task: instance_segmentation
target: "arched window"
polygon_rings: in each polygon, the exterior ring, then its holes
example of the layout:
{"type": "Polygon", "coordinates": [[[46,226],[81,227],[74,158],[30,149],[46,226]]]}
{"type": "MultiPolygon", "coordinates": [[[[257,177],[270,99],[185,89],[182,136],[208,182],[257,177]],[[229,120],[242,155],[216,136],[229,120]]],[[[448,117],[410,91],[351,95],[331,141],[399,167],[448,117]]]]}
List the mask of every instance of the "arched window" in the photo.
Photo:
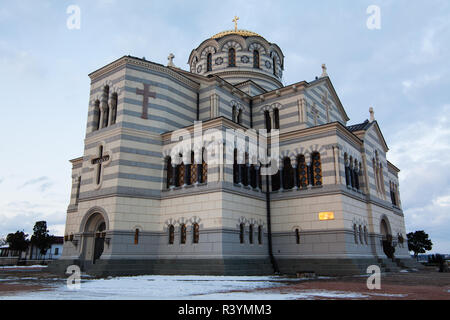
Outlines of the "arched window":
{"type": "Polygon", "coordinates": [[[208,53],[207,58],[207,72],[212,71],[212,54],[210,53],[208,53]]]}
{"type": "Polygon", "coordinates": [[[368,245],[368,231],[366,226],[364,226],[364,236],[365,244],[368,245]]]}
{"type": "Polygon", "coordinates": [[[139,242],[139,229],[135,229],[134,239],[134,243],[136,246],[139,242]]]}
{"type": "Polygon", "coordinates": [[[272,175],[272,191],[278,191],[280,188],[281,187],[280,182],[280,170],[278,170],[276,174],[272,175]]]}
{"type": "Polygon", "coordinates": [[[346,184],[347,186],[351,186],[351,180],[350,163],[350,159],[349,161],[347,153],[344,154],[345,172],[346,184]]]}
{"type": "Polygon", "coordinates": [[[253,244],[253,227],[252,223],[249,227],[249,243],[252,244],[253,244]]]}
{"type": "Polygon", "coordinates": [[[253,67],[256,68],[260,68],[260,55],[258,50],[254,50],[253,53],[253,67]]]}
{"type": "Polygon", "coordinates": [[[194,151],[191,151],[191,163],[189,166],[189,179],[188,184],[191,185],[195,184],[197,182],[198,176],[197,164],[195,162],[195,156],[194,151]]]}
{"type": "Polygon", "coordinates": [[[280,123],[279,114],[279,110],[280,109],[276,108],[273,110],[274,118],[274,122],[275,128],[273,129],[280,129],[280,123]]]}
{"type": "Polygon", "coordinates": [[[241,223],[240,226],[240,243],[243,244],[244,242],[244,237],[245,227],[244,223],[241,223]]]}
{"type": "Polygon", "coordinates": [[[228,52],[228,66],[231,67],[235,67],[236,65],[236,53],[234,48],[230,48],[228,52]]]}
{"type": "Polygon", "coordinates": [[[288,156],[283,159],[283,189],[284,189],[288,190],[293,188],[294,186],[294,174],[293,169],[291,164],[291,160],[288,156]]]}
{"type": "Polygon", "coordinates": [[[233,122],[237,122],[237,116],[236,107],[234,104],[232,107],[232,120],[233,122]]]}
{"type": "Polygon", "coordinates": [[[240,182],[238,159],[238,153],[236,147],[234,150],[234,156],[233,173],[233,181],[236,185],[237,184],[240,182]]]}
{"type": "Polygon", "coordinates": [[[100,107],[100,101],[98,100],[96,100],[94,106],[94,131],[100,129],[101,114],[100,107]]]}
{"type": "Polygon", "coordinates": [[[109,118],[109,107],[108,103],[109,93],[109,86],[105,86],[103,90],[102,103],[103,120],[102,127],[103,128],[108,126],[109,118]]]}
{"type": "Polygon", "coordinates": [[[169,231],[169,244],[172,244],[170,245],[174,244],[174,226],[172,225],[170,225],[168,229],[169,231]]]}
{"type": "Polygon", "coordinates": [[[298,227],[296,230],[295,228],[296,243],[296,244],[300,244],[300,233],[298,227]]]}
{"type": "Polygon", "coordinates": [[[297,157],[298,182],[299,184],[298,188],[306,188],[308,185],[308,172],[304,154],[297,157]]]}
{"type": "Polygon", "coordinates": [[[186,244],[186,225],[184,224],[183,223],[180,227],[180,243],[182,244],[186,244]]]}
{"type": "Polygon", "coordinates": [[[316,186],[321,186],[322,184],[322,171],[320,154],[317,152],[316,152],[312,154],[312,171],[313,185],[316,186]]]}
{"type": "Polygon", "coordinates": [[[262,227],[260,224],[258,227],[258,244],[260,244],[261,246],[262,242],[262,227]]]}
{"type": "Polygon", "coordinates": [[[360,168],[356,159],[355,158],[354,169],[354,180],[355,188],[358,190],[360,190],[359,176],[360,168]]]}
{"type": "Polygon", "coordinates": [[[273,73],[276,77],[277,76],[276,67],[276,60],[274,56],[272,60],[273,62],[273,73]]]}
{"type": "Polygon", "coordinates": [[[355,245],[356,244],[358,244],[358,233],[357,226],[355,223],[353,226],[354,236],[355,245]]]}
{"type": "MultiPolygon", "coordinates": [[[[184,162],[181,162],[177,167],[177,186],[183,186],[185,183],[185,172],[186,168],[185,167],[184,162]]],[[[179,154],[180,159],[182,159],[182,154],[179,154]]]]}
{"type": "Polygon", "coordinates": [[[240,180],[244,186],[248,186],[250,183],[249,178],[250,178],[248,174],[249,173],[247,169],[247,163],[249,163],[249,157],[248,153],[245,153],[244,160],[244,164],[240,164],[241,168],[241,176],[240,180]]]}
{"type": "Polygon", "coordinates": [[[360,224],[359,229],[359,240],[362,245],[364,242],[363,240],[364,236],[362,227],[360,224]]]}
{"type": "Polygon", "coordinates": [[[250,167],[250,186],[255,189],[256,187],[257,189],[257,178],[256,180],[257,175],[257,171],[255,167],[255,165],[251,164],[250,167]]]}
{"type": "Polygon", "coordinates": [[[201,171],[198,173],[201,174],[201,183],[206,183],[207,181],[208,172],[208,168],[206,156],[207,156],[205,148],[202,148],[202,158],[201,171]]]}
{"type": "Polygon", "coordinates": [[[198,242],[199,244],[199,225],[196,223],[194,223],[193,226],[193,243],[197,244],[198,242]]]}
{"type": "Polygon", "coordinates": [[[115,124],[117,119],[117,113],[118,97],[117,93],[113,93],[112,96],[111,115],[111,125],[115,124]]]}
{"type": "Polygon", "coordinates": [[[239,109],[237,113],[237,122],[238,124],[242,124],[242,109],[239,109]]]}
{"type": "Polygon", "coordinates": [[[169,189],[173,182],[173,169],[172,164],[171,157],[167,157],[166,162],[166,188],[169,189]]]}
{"type": "Polygon", "coordinates": [[[264,113],[265,121],[265,127],[267,131],[267,132],[271,132],[271,119],[269,111],[265,111],[264,113]]]}

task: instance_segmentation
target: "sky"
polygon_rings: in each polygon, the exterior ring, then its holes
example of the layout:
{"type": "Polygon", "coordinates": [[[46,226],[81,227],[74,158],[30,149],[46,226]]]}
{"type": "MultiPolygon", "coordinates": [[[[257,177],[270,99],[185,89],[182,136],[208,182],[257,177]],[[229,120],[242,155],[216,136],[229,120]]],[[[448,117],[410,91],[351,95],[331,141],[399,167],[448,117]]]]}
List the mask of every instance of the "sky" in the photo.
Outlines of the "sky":
{"type": "Polygon", "coordinates": [[[407,231],[426,230],[434,244],[432,252],[450,253],[450,11],[450,2],[446,0],[405,0],[263,1],[142,1],[96,0],[12,1],[0,0],[0,107],[1,112],[0,143],[0,238],[19,229],[31,233],[35,221],[46,220],[51,233],[63,236],[66,212],[71,185],[71,168],[69,160],[82,155],[88,108],[90,82],[88,74],[124,55],[132,55],[166,65],[169,53],[174,53],[174,64],[188,71],[187,62],[190,52],[204,40],[221,31],[234,29],[233,16],[239,16],[238,27],[256,32],[280,46],[285,56],[284,85],[304,80],[311,81],[322,73],[321,64],[326,62],[328,74],[350,119],[349,124],[360,123],[369,117],[368,109],[372,106],[389,148],[387,159],[400,168],[400,190],[407,231]],[[380,29],[369,29],[366,22],[374,13],[366,11],[373,4],[380,9],[380,29]],[[79,7],[79,29],[69,28],[74,12],[67,9],[72,5],[79,7]]]}

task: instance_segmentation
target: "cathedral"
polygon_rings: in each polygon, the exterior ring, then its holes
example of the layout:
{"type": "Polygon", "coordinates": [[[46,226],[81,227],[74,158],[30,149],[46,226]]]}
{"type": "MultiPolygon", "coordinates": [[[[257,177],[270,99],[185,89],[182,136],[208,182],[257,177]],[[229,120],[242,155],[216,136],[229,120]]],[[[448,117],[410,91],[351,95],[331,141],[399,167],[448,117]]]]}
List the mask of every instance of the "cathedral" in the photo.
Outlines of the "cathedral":
{"type": "Polygon", "coordinates": [[[256,275],[314,273],[320,275],[365,274],[369,265],[378,265],[384,272],[416,267],[409,254],[399,190],[398,168],[387,160],[388,146],[371,107],[369,119],[353,125],[348,124],[349,118],[323,64],[320,77],[283,86],[284,56],[280,47],[254,32],[238,29],[235,17],[235,29],[214,34],[192,51],[188,59],[189,71],[176,67],[171,53],[166,66],[133,56],[124,56],[91,73],[90,95],[83,156],[72,160],[72,187],[67,214],[62,257],[48,268],[63,274],[68,266],[77,265],[85,272],[96,276],[154,274],[256,275]]]}

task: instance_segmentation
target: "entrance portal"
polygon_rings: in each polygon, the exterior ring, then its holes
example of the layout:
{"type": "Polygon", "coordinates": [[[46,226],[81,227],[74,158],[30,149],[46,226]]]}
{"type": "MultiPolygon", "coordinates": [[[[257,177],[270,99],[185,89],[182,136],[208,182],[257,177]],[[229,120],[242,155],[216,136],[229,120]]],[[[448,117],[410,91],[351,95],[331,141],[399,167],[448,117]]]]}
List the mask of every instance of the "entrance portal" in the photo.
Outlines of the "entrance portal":
{"type": "Polygon", "coordinates": [[[382,244],[383,250],[387,257],[391,259],[394,259],[394,255],[395,249],[392,244],[392,236],[390,233],[389,229],[388,222],[383,218],[380,223],[380,232],[382,236],[382,244]]]}
{"type": "Polygon", "coordinates": [[[105,232],[106,226],[104,222],[102,222],[98,227],[95,233],[94,248],[93,262],[94,264],[97,259],[99,259],[103,252],[104,248],[105,232]]]}

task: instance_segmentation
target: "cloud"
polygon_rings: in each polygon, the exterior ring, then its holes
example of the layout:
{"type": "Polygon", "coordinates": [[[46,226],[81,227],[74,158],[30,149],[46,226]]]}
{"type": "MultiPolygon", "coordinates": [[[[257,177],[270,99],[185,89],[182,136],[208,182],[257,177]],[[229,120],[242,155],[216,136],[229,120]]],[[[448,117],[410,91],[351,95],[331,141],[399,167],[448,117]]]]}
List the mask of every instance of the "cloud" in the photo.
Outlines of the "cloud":
{"type": "MultiPolygon", "coordinates": [[[[450,105],[445,105],[435,109],[436,116],[406,124],[400,127],[398,133],[391,139],[392,143],[389,157],[392,162],[400,167],[400,184],[402,205],[405,213],[406,226],[409,231],[424,230],[429,233],[431,238],[448,238],[448,227],[450,223],[450,187],[448,183],[450,179],[450,133],[450,119],[447,115],[450,111],[450,105]]],[[[445,246],[444,242],[440,242],[437,248],[441,248],[441,252],[450,250],[450,246],[445,246]]]]}
{"type": "Polygon", "coordinates": [[[420,75],[417,77],[413,79],[409,79],[405,80],[402,81],[403,91],[404,94],[408,94],[410,91],[420,89],[424,87],[438,83],[442,78],[442,74],[423,74],[425,75],[420,75]]]}

